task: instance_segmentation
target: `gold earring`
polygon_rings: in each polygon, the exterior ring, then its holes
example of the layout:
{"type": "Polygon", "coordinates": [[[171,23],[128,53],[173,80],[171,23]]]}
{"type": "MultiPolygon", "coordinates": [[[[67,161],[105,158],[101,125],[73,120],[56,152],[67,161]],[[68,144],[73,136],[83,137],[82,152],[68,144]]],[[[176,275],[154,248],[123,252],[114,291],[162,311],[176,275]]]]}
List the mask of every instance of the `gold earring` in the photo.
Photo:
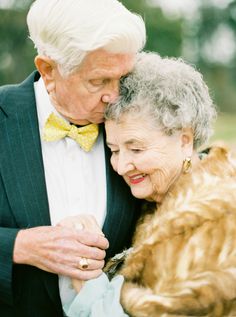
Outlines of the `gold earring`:
{"type": "Polygon", "coordinates": [[[186,157],[183,161],[183,172],[186,174],[190,172],[192,167],[191,157],[186,157]]]}

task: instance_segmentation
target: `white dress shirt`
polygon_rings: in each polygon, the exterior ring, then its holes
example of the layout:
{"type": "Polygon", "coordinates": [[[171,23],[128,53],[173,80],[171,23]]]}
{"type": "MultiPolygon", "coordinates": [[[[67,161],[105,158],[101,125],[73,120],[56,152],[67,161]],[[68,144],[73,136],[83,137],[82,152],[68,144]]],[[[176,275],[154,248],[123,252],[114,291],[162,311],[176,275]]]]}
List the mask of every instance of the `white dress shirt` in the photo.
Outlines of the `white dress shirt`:
{"type": "MultiPolygon", "coordinates": [[[[102,227],[106,214],[106,181],[105,158],[103,136],[101,130],[95,144],[90,152],[83,151],[77,143],[69,137],[53,142],[47,142],[42,139],[42,129],[49,115],[53,112],[59,116],[59,114],[51,103],[42,78],[34,84],[35,92],[40,134],[46,183],[49,205],[50,216],[52,225],[56,225],[59,221],[68,216],[73,216],[86,213],[94,215],[99,225],[102,227]]],[[[76,294],[71,285],[71,280],[63,276],[59,276],[59,286],[61,299],[63,305],[67,304],[72,301],[76,294]]]]}

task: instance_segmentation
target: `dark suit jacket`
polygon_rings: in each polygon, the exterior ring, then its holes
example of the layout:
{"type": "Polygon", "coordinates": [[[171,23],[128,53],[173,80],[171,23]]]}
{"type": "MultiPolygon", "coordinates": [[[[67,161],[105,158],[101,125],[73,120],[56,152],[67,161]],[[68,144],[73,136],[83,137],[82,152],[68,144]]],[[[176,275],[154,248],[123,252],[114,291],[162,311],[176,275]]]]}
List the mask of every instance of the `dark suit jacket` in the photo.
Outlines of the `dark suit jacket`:
{"type": "MultiPolygon", "coordinates": [[[[52,274],[27,265],[13,265],[12,257],[15,238],[19,229],[45,225],[50,225],[50,220],[48,202],[45,182],[37,115],[33,83],[39,79],[39,74],[35,71],[21,84],[0,87],[0,317],[7,317],[55,317],[63,316],[59,295],[57,275],[52,274]]],[[[107,199],[107,215],[104,225],[103,230],[110,243],[107,255],[109,257],[122,250],[129,242],[138,215],[137,208],[137,203],[131,196],[130,191],[121,178],[112,171],[109,162],[109,153],[106,147],[107,199]]]]}

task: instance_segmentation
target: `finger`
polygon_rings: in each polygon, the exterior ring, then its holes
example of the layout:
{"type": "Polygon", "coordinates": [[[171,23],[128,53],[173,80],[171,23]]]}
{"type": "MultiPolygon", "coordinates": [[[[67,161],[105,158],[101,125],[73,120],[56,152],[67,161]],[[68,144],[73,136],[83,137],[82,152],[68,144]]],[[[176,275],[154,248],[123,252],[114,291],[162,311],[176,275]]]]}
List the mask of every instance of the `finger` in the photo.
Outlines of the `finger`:
{"type": "Polygon", "coordinates": [[[103,235],[104,237],[104,235],[100,227],[97,222],[96,218],[93,215],[89,214],[79,214],[81,215],[71,216],[67,217],[61,220],[57,225],[59,226],[63,226],[71,228],[75,227],[77,230],[81,230],[85,229],[92,232],[103,235]]]}
{"type": "Polygon", "coordinates": [[[84,281],[75,279],[72,279],[72,285],[75,290],[79,293],[84,284],[84,281]]]}
{"type": "Polygon", "coordinates": [[[97,260],[85,258],[83,258],[79,257],[75,264],[75,267],[80,269],[83,270],[94,270],[103,269],[104,265],[105,265],[105,261],[103,260],[97,260]],[[83,268],[82,263],[83,260],[86,261],[87,266],[86,269],[83,268]]]}
{"type": "Polygon", "coordinates": [[[91,268],[102,267],[104,266],[104,262],[100,263],[90,260],[88,261],[89,269],[85,270],[80,269],[78,262],[74,262],[73,265],[67,265],[69,264],[51,262],[45,263],[47,265],[38,266],[39,268],[48,272],[55,273],[61,275],[67,276],[73,279],[83,280],[84,281],[96,278],[97,277],[102,274],[102,268],[93,269],[91,268]]]}
{"type": "Polygon", "coordinates": [[[91,247],[80,243],[79,242],[77,250],[74,252],[75,253],[70,255],[73,256],[73,260],[72,258],[71,261],[74,261],[75,258],[82,257],[89,258],[87,259],[99,260],[99,261],[104,259],[106,255],[106,252],[103,250],[95,247],[91,247]]]}
{"type": "Polygon", "coordinates": [[[79,231],[79,230],[83,230],[84,229],[84,225],[80,222],[78,222],[74,224],[75,229],[79,231]]]}
{"type": "Polygon", "coordinates": [[[73,274],[72,278],[78,279],[84,281],[91,280],[89,279],[94,279],[101,275],[104,272],[101,270],[93,270],[83,271],[78,269],[76,270],[71,271],[72,276],[73,274]]]}
{"type": "Polygon", "coordinates": [[[101,229],[97,222],[96,218],[92,215],[87,215],[86,222],[86,224],[84,224],[84,229],[87,229],[89,231],[100,234],[100,235],[104,236],[104,234],[101,229]]]}
{"type": "Polygon", "coordinates": [[[63,240],[58,244],[57,243],[56,248],[50,249],[50,254],[47,255],[46,258],[54,262],[59,262],[64,264],[69,263],[67,264],[72,264],[77,261],[78,258],[83,257],[96,260],[102,260],[105,258],[106,254],[105,250],[95,247],[93,247],[89,246],[77,241],[67,241],[63,240]]]}
{"type": "MultiPolygon", "coordinates": [[[[80,280],[85,281],[96,278],[102,274],[102,269],[92,270],[82,270],[79,268],[74,266],[74,267],[57,264],[56,269],[57,274],[69,277],[69,278],[76,279],[80,280]]],[[[49,270],[47,271],[51,272],[55,272],[54,266],[49,270]]]]}
{"type": "Polygon", "coordinates": [[[77,231],[77,239],[79,242],[84,244],[88,246],[93,246],[104,250],[108,248],[109,247],[109,243],[107,239],[99,234],[90,232],[91,231],[83,230],[79,230],[81,231],[77,231]]]}

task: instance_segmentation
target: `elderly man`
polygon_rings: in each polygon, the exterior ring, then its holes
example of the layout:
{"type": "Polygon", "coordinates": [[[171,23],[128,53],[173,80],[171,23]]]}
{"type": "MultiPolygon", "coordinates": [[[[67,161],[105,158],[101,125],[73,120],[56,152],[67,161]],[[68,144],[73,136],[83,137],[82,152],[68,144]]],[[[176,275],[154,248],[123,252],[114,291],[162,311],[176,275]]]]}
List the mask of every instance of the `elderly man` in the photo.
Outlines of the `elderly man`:
{"type": "Polygon", "coordinates": [[[6,317],[20,316],[29,317],[58,317],[63,316],[62,304],[66,304],[73,300],[75,292],[71,284],[71,279],[86,280],[99,276],[104,265],[105,254],[108,258],[118,252],[128,244],[137,215],[136,204],[123,182],[112,171],[109,164],[109,153],[104,143],[103,114],[106,105],[117,97],[120,78],[128,73],[132,69],[136,53],[143,48],[145,41],[145,28],[143,20],[138,16],[130,12],[116,0],[35,0],[27,16],[30,36],[38,51],[35,61],[37,71],[30,75],[22,84],[0,87],[0,276],[0,315],[6,317]],[[81,227],[69,228],[57,225],[66,216],[76,216],[82,213],[93,214],[105,236],[97,232],[90,233],[81,227]]]}

